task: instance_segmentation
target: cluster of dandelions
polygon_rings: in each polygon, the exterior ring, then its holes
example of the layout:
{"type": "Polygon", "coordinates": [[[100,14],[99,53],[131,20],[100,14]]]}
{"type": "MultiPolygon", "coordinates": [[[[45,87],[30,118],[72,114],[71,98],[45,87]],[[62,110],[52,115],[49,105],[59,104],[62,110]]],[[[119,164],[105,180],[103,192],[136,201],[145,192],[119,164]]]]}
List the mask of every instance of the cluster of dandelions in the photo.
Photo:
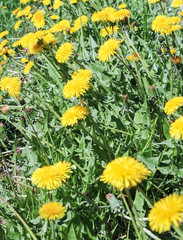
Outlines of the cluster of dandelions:
{"type": "Polygon", "coordinates": [[[18,97],[21,91],[21,81],[19,77],[12,77],[6,76],[1,79],[0,84],[1,91],[8,91],[9,95],[12,97],[18,97]]]}
{"type": "MultiPolygon", "coordinates": [[[[53,165],[49,166],[45,166],[41,168],[36,169],[32,175],[31,179],[33,184],[37,185],[37,187],[44,189],[51,190],[59,188],[70,176],[69,173],[72,173],[72,167],[70,162],[62,162],[60,161],[53,165]]],[[[48,202],[41,207],[39,211],[40,217],[45,219],[52,220],[63,218],[65,214],[66,210],[66,209],[61,203],[57,202],[48,202]]]]}
{"type": "MultiPolygon", "coordinates": [[[[183,140],[183,116],[181,116],[173,122],[171,124],[169,132],[170,132],[171,137],[177,139],[177,140],[182,138],[183,140]]],[[[182,106],[183,106],[183,97],[181,96],[182,97],[177,97],[173,98],[165,104],[164,110],[167,115],[171,115],[172,114],[182,106]]]]}

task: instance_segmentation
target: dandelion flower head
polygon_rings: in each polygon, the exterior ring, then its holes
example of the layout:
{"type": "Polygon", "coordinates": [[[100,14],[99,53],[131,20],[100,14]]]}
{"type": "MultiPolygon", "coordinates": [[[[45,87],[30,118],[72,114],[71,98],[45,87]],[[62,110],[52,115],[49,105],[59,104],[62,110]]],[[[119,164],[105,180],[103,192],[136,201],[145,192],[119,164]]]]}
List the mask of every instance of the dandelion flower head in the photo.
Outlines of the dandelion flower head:
{"type": "Polygon", "coordinates": [[[164,199],[160,199],[159,201],[155,203],[148,216],[149,224],[152,230],[157,232],[161,234],[163,232],[169,231],[171,227],[172,223],[173,224],[177,227],[179,227],[179,223],[183,222],[183,195],[173,194],[170,195],[164,199]]]}
{"type": "Polygon", "coordinates": [[[182,4],[183,6],[183,0],[175,0],[172,2],[172,6],[175,8],[180,7],[182,4]]]}
{"type": "Polygon", "coordinates": [[[15,32],[20,26],[22,22],[22,20],[18,20],[20,21],[17,21],[14,27],[15,32]]]}
{"type": "Polygon", "coordinates": [[[59,63],[63,63],[68,61],[74,50],[74,45],[71,43],[67,42],[63,44],[62,44],[59,48],[56,53],[56,58],[59,63]]]}
{"type": "Polygon", "coordinates": [[[181,138],[183,139],[183,116],[175,120],[175,122],[171,123],[170,129],[169,132],[172,138],[173,138],[173,137],[177,140],[181,138]]]}
{"type": "Polygon", "coordinates": [[[36,28],[40,28],[44,27],[45,23],[44,14],[43,16],[44,11],[43,10],[39,10],[41,11],[37,11],[36,14],[35,12],[31,20],[32,23],[33,21],[33,23],[36,28]]]}
{"type": "Polygon", "coordinates": [[[164,112],[168,115],[170,115],[176,111],[179,107],[183,106],[183,97],[176,97],[174,98],[173,98],[166,103],[164,108],[164,112]]]}
{"type": "Polygon", "coordinates": [[[29,61],[26,65],[24,69],[24,74],[28,74],[31,68],[33,67],[34,63],[33,61],[29,61]]]}
{"type": "Polygon", "coordinates": [[[150,3],[156,3],[162,1],[160,0],[148,0],[148,3],[152,4],[150,3]]]}
{"type": "Polygon", "coordinates": [[[11,97],[16,97],[20,94],[21,88],[21,81],[19,77],[14,77],[10,78],[10,80],[8,86],[8,92],[11,97]]]}
{"type": "Polygon", "coordinates": [[[61,120],[62,125],[66,127],[68,126],[72,126],[78,123],[79,120],[84,120],[89,113],[89,111],[87,107],[79,106],[75,106],[71,108],[70,108],[62,115],[61,120]]]}
{"type": "Polygon", "coordinates": [[[119,28],[118,26],[108,26],[108,27],[101,29],[100,34],[102,37],[108,36],[109,34],[112,35],[116,32],[118,32],[119,28]]]}
{"type": "Polygon", "coordinates": [[[117,49],[118,49],[120,45],[120,41],[116,39],[110,39],[108,40],[104,43],[104,44],[100,46],[98,54],[98,57],[100,61],[105,62],[109,61],[111,58],[111,56],[115,54],[117,49]]]}
{"type": "Polygon", "coordinates": [[[93,73],[89,70],[85,69],[80,69],[72,75],[72,79],[66,83],[66,84],[63,89],[63,96],[66,98],[73,98],[74,96],[78,97],[85,94],[84,93],[90,88],[89,80],[90,81],[92,74],[93,73]]]}
{"type": "Polygon", "coordinates": [[[92,20],[93,22],[97,22],[102,21],[102,22],[111,21],[111,17],[116,11],[117,10],[111,7],[106,7],[108,8],[105,8],[101,11],[95,12],[92,16],[92,20]]]}
{"type": "Polygon", "coordinates": [[[0,39],[9,34],[9,31],[4,31],[0,33],[0,39]]]}
{"type": "Polygon", "coordinates": [[[57,9],[61,6],[62,6],[62,1],[60,0],[54,0],[53,8],[56,10],[57,9]]]}
{"type": "MultiPolygon", "coordinates": [[[[125,58],[129,61],[133,61],[134,58],[134,61],[139,61],[139,57],[138,57],[137,53],[133,52],[131,57],[131,55],[129,55],[125,58]],[[133,55],[133,59],[132,57],[133,55]]],[[[142,58],[142,54],[140,53],[139,54],[142,58]]]]}
{"type": "Polygon", "coordinates": [[[55,189],[61,186],[64,181],[65,183],[66,179],[67,178],[71,177],[67,174],[70,173],[72,173],[71,167],[71,163],[67,162],[59,162],[54,165],[49,166],[45,166],[41,168],[36,169],[32,175],[31,179],[33,184],[37,185],[37,187],[44,189],[51,190],[55,189]]]}
{"type": "Polygon", "coordinates": [[[100,180],[104,182],[104,183],[108,183],[115,187],[119,190],[121,191],[125,188],[128,188],[136,186],[139,183],[144,179],[146,178],[146,175],[150,175],[151,171],[145,167],[145,165],[139,162],[135,159],[131,157],[125,156],[123,157],[119,157],[107,164],[101,176],[100,175],[100,180]]]}
{"type": "Polygon", "coordinates": [[[21,10],[21,7],[16,8],[18,9],[13,10],[12,15],[16,15],[18,12],[19,11],[21,10]]]}
{"type": "Polygon", "coordinates": [[[6,45],[8,41],[6,39],[4,40],[0,43],[0,50],[2,50],[5,45],[6,45]]]}
{"type": "Polygon", "coordinates": [[[70,22],[67,20],[64,19],[62,20],[58,23],[52,26],[54,27],[51,28],[51,32],[53,33],[60,32],[64,32],[65,33],[70,30],[71,26],[70,27],[70,22]]]}
{"type": "MultiPolygon", "coordinates": [[[[76,32],[77,31],[81,28],[80,19],[80,18],[77,18],[74,22],[74,27],[71,28],[70,33],[76,32]]],[[[81,16],[81,18],[82,27],[84,27],[88,21],[88,17],[86,16],[81,16]]]]}
{"type": "Polygon", "coordinates": [[[127,4],[120,4],[118,7],[118,9],[122,9],[126,8],[127,4]]]}
{"type": "Polygon", "coordinates": [[[8,76],[6,76],[2,78],[0,82],[0,85],[1,91],[7,91],[8,90],[9,80],[10,82],[10,77],[8,76]]]}
{"type": "Polygon", "coordinates": [[[47,6],[48,5],[52,4],[51,3],[51,1],[49,0],[43,0],[42,3],[47,6]]]}
{"type": "Polygon", "coordinates": [[[66,212],[66,208],[60,203],[58,202],[49,202],[43,205],[42,206],[39,211],[40,218],[47,220],[53,220],[60,219],[64,217],[66,212]]]}
{"type": "Polygon", "coordinates": [[[20,3],[25,4],[26,4],[31,1],[29,0],[20,0],[20,3]]]}

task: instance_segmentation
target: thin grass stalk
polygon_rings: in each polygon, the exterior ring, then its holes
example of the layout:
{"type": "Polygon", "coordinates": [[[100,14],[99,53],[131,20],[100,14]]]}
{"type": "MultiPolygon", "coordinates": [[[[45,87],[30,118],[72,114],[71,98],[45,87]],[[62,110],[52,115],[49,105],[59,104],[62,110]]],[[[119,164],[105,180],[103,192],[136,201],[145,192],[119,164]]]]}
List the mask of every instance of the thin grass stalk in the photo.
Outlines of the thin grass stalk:
{"type": "Polygon", "coordinates": [[[53,220],[51,220],[51,224],[52,232],[52,240],[55,240],[55,224],[53,220]]]}
{"type": "Polygon", "coordinates": [[[127,197],[128,195],[129,202],[131,206],[133,212],[135,216],[138,223],[138,224],[143,236],[143,240],[147,240],[147,237],[144,231],[138,216],[138,214],[132,200],[131,195],[128,189],[124,189],[126,190],[127,197]]]}
{"type": "Polygon", "coordinates": [[[175,231],[181,238],[182,240],[183,238],[183,231],[180,227],[176,227],[174,224],[173,227],[175,231]]]}
{"type": "Polygon", "coordinates": [[[30,228],[20,215],[19,216],[18,212],[16,212],[14,208],[6,201],[0,196],[0,200],[2,200],[6,205],[16,216],[21,222],[26,229],[29,233],[33,239],[34,240],[38,240],[30,228]]]}
{"type": "Polygon", "coordinates": [[[14,196],[18,201],[20,205],[21,203],[18,196],[16,192],[11,178],[8,167],[6,163],[6,161],[2,153],[1,149],[0,148],[0,152],[2,159],[3,163],[6,169],[8,177],[12,190],[14,194],[14,196]]]}
{"type": "Polygon", "coordinates": [[[77,6],[79,15],[80,23],[81,31],[81,35],[82,49],[83,58],[85,58],[85,52],[84,41],[83,28],[82,24],[81,13],[80,0],[77,1],[77,6]]]}
{"type": "Polygon", "coordinates": [[[162,11],[164,15],[166,15],[165,11],[162,5],[162,3],[163,2],[159,1],[159,4],[162,11]]]}
{"type": "Polygon", "coordinates": [[[121,195],[126,208],[129,214],[133,225],[136,233],[138,237],[138,240],[144,240],[142,239],[137,226],[136,224],[136,220],[135,220],[133,215],[131,211],[125,198],[122,192],[121,191],[121,195]]]}

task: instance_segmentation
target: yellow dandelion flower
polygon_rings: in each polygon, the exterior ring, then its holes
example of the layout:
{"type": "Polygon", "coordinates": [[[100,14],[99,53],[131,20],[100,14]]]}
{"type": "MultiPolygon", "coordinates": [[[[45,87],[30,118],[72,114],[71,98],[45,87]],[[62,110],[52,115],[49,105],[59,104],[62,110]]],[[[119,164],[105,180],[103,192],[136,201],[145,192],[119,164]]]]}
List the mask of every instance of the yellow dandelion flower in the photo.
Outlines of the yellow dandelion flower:
{"type": "Polygon", "coordinates": [[[44,49],[44,45],[42,44],[36,43],[36,44],[30,47],[29,48],[30,53],[32,54],[36,54],[43,51],[44,49]]]}
{"type": "Polygon", "coordinates": [[[24,56],[21,60],[21,63],[26,63],[28,61],[24,56]]]}
{"type": "Polygon", "coordinates": [[[100,61],[105,62],[109,61],[110,58],[111,60],[111,56],[115,54],[117,49],[118,49],[120,45],[120,41],[116,39],[111,39],[107,40],[104,44],[100,46],[98,54],[98,57],[100,61]]]}
{"type": "Polygon", "coordinates": [[[55,37],[52,33],[48,33],[46,34],[42,37],[42,38],[44,45],[55,44],[57,43],[57,39],[55,37]]]}
{"type": "Polygon", "coordinates": [[[0,82],[0,85],[1,91],[7,91],[8,90],[9,80],[10,82],[10,77],[8,76],[6,76],[2,78],[0,82]]]}
{"type": "Polygon", "coordinates": [[[24,69],[24,74],[29,74],[30,69],[33,67],[34,63],[33,61],[29,61],[26,65],[24,69]]]}
{"type": "Polygon", "coordinates": [[[64,19],[62,20],[58,23],[54,25],[53,26],[50,31],[53,33],[64,31],[62,32],[66,33],[66,31],[69,31],[71,27],[70,24],[71,23],[67,20],[64,19]]]}
{"type": "Polygon", "coordinates": [[[60,17],[57,15],[53,15],[49,17],[51,18],[50,19],[54,20],[58,20],[60,17]]]}
{"type": "Polygon", "coordinates": [[[61,120],[62,125],[66,127],[67,126],[72,126],[78,123],[79,120],[84,120],[89,113],[89,109],[88,111],[87,107],[79,106],[75,106],[69,109],[62,115],[61,120]]]}
{"type": "Polygon", "coordinates": [[[183,11],[182,11],[178,13],[181,14],[179,15],[183,16],[183,11]]]}
{"type": "Polygon", "coordinates": [[[18,9],[13,10],[12,15],[16,15],[18,12],[19,11],[21,10],[21,7],[16,8],[18,9]]]}
{"type": "Polygon", "coordinates": [[[8,52],[6,52],[10,55],[9,56],[13,57],[15,55],[15,51],[12,49],[8,49],[8,52]]]}
{"type": "Polygon", "coordinates": [[[179,227],[179,225],[183,220],[183,195],[179,195],[174,193],[175,194],[171,194],[164,199],[160,199],[159,201],[155,203],[148,216],[149,224],[152,230],[157,232],[161,234],[163,232],[169,231],[174,223],[175,227],[179,227]]]}
{"type": "Polygon", "coordinates": [[[164,112],[168,115],[170,115],[176,111],[179,107],[183,106],[183,97],[176,97],[174,98],[173,98],[166,103],[164,108],[164,112]]]}
{"type": "MultiPolygon", "coordinates": [[[[71,28],[70,33],[76,32],[77,31],[81,28],[80,19],[80,18],[77,18],[74,22],[74,27],[71,28]]],[[[88,17],[83,15],[84,16],[81,16],[81,20],[82,26],[85,26],[88,21],[88,17]]]]}
{"type": "Polygon", "coordinates": [[[73,4],[77,3],[77,0],[70,0],[70,3],[73,4]]]}
{"type": "Polygon", "coordinates": [[[25,4],[26,4],[31,0],[20,0],[20,3],[25,4]]]}
{"type": "Polygon", "coordinates": [[[32,39],[33,33],[29,33],[25,35],[17,41],[18,43],[18,45],[20,45],[24,48],[28,48],[29,46],[29,41],[32,39]]]}
{"type": "Polygon", "coordinates": [[[183,6],[183,0],[175,0],[172,2],[172,6],[175,8],[180,7],[182,4],[183,6]]]}
{"type": "Polygon", "coordinates": [[[63,182],[65,182],[67,178],[71,177],[67,174],[70,173],[72,173],[71,167],[71,163],[67,162],[59,162],[54,165],[49,166],[45,166],[41,168],[36,169],[32,175],[31,179],[33,184],[37,185],[37,187],[44,189],[51,190],[55,189],[61,186],[63,182]]]}
{"type": "Polygon", "coordinates": [[[148,3],[152,4],[150,3],[156,3],[162,1],[160,0],[148,0],[148,3]]]}
{"type": "Polygon", "coordinates": [[[26,40],[28,40],[28,46],[28,47],[32,47],[39,42],[39,39],[41,41],[44,35],[44,31],[40,30],[34,33],[32,33],[31,32],[30,37],[29,41],[26,36],[26,40]]]}
{"type": "Polygon", "coordinates": [[[19,20],[19,22],[18,20],[14,26],[14,30],[16,31],[20,26],[22,22],[22,20],[19,20]]]}
{"type": "Polygon", "coordinates": [[[139,162],[135,159],[131,157],[127,156],[123,156],[125,157],[119,157],[107,164],[101,176],[100,177],[100,181],[103,181],[104,183],[108,183],[115,187],[119,190],[121,191],[125,188],[128,188],[136,186],[139,183],[144,179],[146,179],[146,175],[150,175],[151,171],[147,168],[146,169],[145,165],[139,162]]]}
{"type": "Polygon", "coordinates": [[[9,31],[4,31],[0,33],[0,39],[9,34],[9,31]]]}
{"type": "Polygon", "coordinates": [[[172,49],[172,47],[170,47],[170,50],[171,54],[176,54],[176,49],[172,49]]]}
{"type": "Polygon", "coordinates": [[[113,22],[123,20],[126,18],[130,17],[130,13],[131,14],[129,10],[125,9],[121,9],[118,11],[114,12],[110,14],[110,21],[113,22]]]}
{"type": "MultiPolygon", "coordinates": [[[[137,54],[138,53],[133,52],[131,57],[131,55],[129,55],[125,58],[129,61],[133,61],[134,58],[135,61],[139,61],[140,60],[137,54]],[[133,59],[132,57],[133,55],[133,59]]],[[[142,54],[140,53],[139,54],[142,58],[142,54]]]]}
{"type": "Polygon", "coordinates": [[[118,7],[118,9],[121,9],[126,8],[127,4],[120,4],[118,7]]]}
{"type": "Polygon", "coordinates": [[[108,26],[108,27],[101,29],[100,34],[102,37],[108,36],[109,34],[112,35],[116,32],[118,32],[119,28],[118,26],[108,26]]]}
{"type": "Polygon", "coordinates": [[[14,77],[10,78],[10,80],[8,86],[8,92],[11,97],[16,97],[20,94],[21,88],[21,81],[19,77],[14,77]]]}
{"type": "Polygon", "coordinates": [[[58,9],[61,5],[62,7],[62,1],[60,0],[54,0],[53,8],[56,9],[58,9]]]}
{"type": "Polygon", "coordinates": [[[45,5],[50,5],[51,3],[51,1],[49,0],[44,0],[41,2],[45,5]]]}
{"type": "Polygon", "coordinates": [[[39,211],[40,218],[47,220],[53,220],[60,219],[64,217],[66,212],[66,208],[60,203],[58,202],[49,202],[43,205],[42,206],[39,211]]]}
{"type": "Polygon", "coordinates": [[[37,28],[41,28],[44,27],[45,23],[44,14],[43,16],[44,11],[42,10],[38,11],[33,15],[33,16],[31,20],[32,23],[33,21],[33,25],[37,28]]]}
{"type": "Polygon", "coordinates": [[[3,98],[0,94],[0,102],[1,102],[3,98]]]}
{"type": "Polygon", "coordinates": [[[66,98],[73,98],[74,96],[78,97],[85,94],[84,93],[90,88],[90,86],[89,82],[92,76],[92,72],[90,70],[84,69],[80,69],[72,75],[72,80],[68,81],[64,87],[63,90],[63,96],[66,98]]]}
{"type": "Polygon", "coordinates": [[[8,41],[6,39],[4,40],[0,43],[0,50],[2,50],[7,43],[8,41]]]}
{"type": "Polygon", "coordinates": [[[178,30],[182,27],[178,25],[174,25],[174,24],[182,22],[180,21],[182,20],[178,17],[168,17],[164,15],[160,15],[155,18],[155,20],[153,20],[152,25],[152,30],[153,30],[158,33],[163,34],[171,34],[173,31],[178,30]]]}
{"type": "Polygon", "coordinates": [[[21,42],[19,40],[15,42],[12,44],[12,47],[16,47],[21,45],[21,42]]]}
{"type": "Polygon", "coordinates": [[[176,122],[171,123],[170,130],[169,130],[171,137],[176,139],[177,140],[182,138],[183,140],[183,116],[181,117],[176,120],[174,121],[176,122]]]}
{"type": "Polygon", "coordinates": [[[32,16],[31,12],[29,15],[28,13],[28,17],[27,15],[26,19],[30,19],[32,16]]]}
{"type": "Polygon", "coordinates": [[[59,63],[63,63],[68,61],[68,60],[72,54],[74,49],[74,45],[71,43],[67,42],[63,44],[59,47],[59,48],[56,53],[56,58],[59,63]]]}
{"type": "Polygon", "coordinates": [[[18,11],[17,16],[16,14],[16,18],[29,15],[31,10],[31,7],[30,6],[26,6],[24,10],[22,10],[18,11]]]}
{"type": "Polygon", "coordinates": [[[111,17],[116,11],[117,10],[111,7],[106,7],[108,8],[104,8],[102,11],[96,12],[92,15],[92,21],[94,22],[103,21],[103,22],[107,21],[111,21],[111,17]]]}

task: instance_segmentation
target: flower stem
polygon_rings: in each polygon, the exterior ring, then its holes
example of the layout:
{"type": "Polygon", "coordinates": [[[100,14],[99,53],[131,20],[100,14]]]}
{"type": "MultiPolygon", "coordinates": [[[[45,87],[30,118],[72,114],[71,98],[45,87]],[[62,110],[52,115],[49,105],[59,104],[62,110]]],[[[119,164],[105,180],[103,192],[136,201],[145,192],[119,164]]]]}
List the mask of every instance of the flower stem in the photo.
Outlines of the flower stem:
{"type": "Polygon", "coordinates": [[[33,239],[34,240],[38,240],[32,231],[27,224],[23,219],[15,210],[11,205],[0,196],[0,200],[2,200],[7,206],[16,216],[17,218],[18,216],[18,218],[22,223],[33,239]]]}
{"type": "Polygon", "coordinates": [[[79,0],[77,1],[77,5],[79,16],[80,22],[81,32],[81,36],[82,48],[83,58],[85,58],[85,53],[84,42],[83,29],[81,15],[80,1],[79,0]]]}
{"type": "Polygon", "coordinates": [[[19,197],[18,197],[13,184],[9,171],[8,167],[6,163],[6,161],[2,153],[1,149],[0,148],[0,152],[2,159],[2,160],[7,172],[9,181],[15,197],[18,201],[20,205],[21,203],[19,199],[19,197]]]}
{"type": "Polygon", "coordinates": [[[128,189],[126,189],[126,193],[128,197],[129,201],[130,204],[133,212],[135,216],[141,231],[143,236],[143,240],[147,240],[147,238],[142,226],[138,216],[138,214],[132,200],[131,195],[128,189]]]}
{"type": "Polygon", "coordinates": [[[142,239],[137,226],[136,223],[136,222],[133,215],[132,214],[132,213],[124,196],[122,192],[121,191],[121,195],[126,208],[129,214],[134,227],[136,233],[138,237],[138,240],[142,240],[142,239]]]}
{"type": "Polygon", "coordinates": [[[51,224],[52,232],[52,240],[55,240],[55,230],[54,225],[55,225],[53,220],[51,220],[51,224]]]}

